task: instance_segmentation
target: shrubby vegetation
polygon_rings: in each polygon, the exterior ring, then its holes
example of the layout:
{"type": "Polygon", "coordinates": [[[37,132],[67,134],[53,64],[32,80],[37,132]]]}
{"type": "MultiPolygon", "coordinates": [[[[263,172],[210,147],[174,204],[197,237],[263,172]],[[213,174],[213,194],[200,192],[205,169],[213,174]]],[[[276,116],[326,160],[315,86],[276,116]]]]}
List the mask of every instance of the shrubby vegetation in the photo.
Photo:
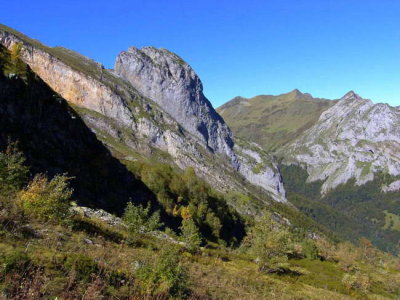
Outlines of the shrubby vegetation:
{"type": "Polygon", "coordinates": [[[181,231],[181,236],[182,240],[186,243],[186,246],[189,251],[194,252],[198,251],[202,241],[201,235],[196,225],[192,219],[188,218],[189,219],[184,219],[182,222],[182,226],[180,227],[181,231]]]}
{"type": "Polygon", "coordinates": [[[136,275],[141,282],[144,295],[155,295],[165,293],[169,294],[176,298],[182,298],[188,295],[188,277],[185,268],[180,261],[179,248],[175,246],[165,246],[157,256],[155,261],[145,263],[137,268],[136,275]]]}
{"type": "MultiPolygon", "coordinates": [[[[208,187],[195,178],[191,170],[184,173],[172,172],[169,179],[165,178],[161,190],[168,188],[175,192],[182,186],[179,194],[170,193],[168,197],[182,197],[170,214],[181,218],[179,235],[170,234],[174,238],[184,240],[185,246],[152,237],[147,232],[163,228],[158,212],[148,204],[128,203],[123,219],[127,227],[111,226],[99,220],[69,213],[71,192],[66,175],[58,175],[50,179],[39,173],[29,180],[29,171],[22,153],[12,144],[0,154],[1,171],[0,194],[0,290],[7,297],[13,299],[32,297],[38,299],[56,296],[60,299],[78,298],[89,299],[132,299],[132,297],[152,299],[224,299],[254,297],[285,299],[301,295],[309,299],[311,294],[321,297],[335,297],[341,294],[363,297],[372,293],[387,296],[394,295],[400,292],[400,263],[398,259],[375,248],[368,239],[360,239],[358,246],[348,243],[336,243],[319,233],[305,232],[286,222],[278,215],[264,210],[248,227],[247,234],[240,248],[225,248],[223,242],[216,244],[217,250],[199,248],[204,238],[200,229],[207,224],[207,213],[202,213],[204,220],[196,221],[195,217],[201,215],[190,196],[193,190],[201,188],[206,192],[208,187]],[[169,186],[174,176],[186,177],[182,183],[173,188],[169,186]],[[293,285],[293,279],[306,285],[293,285]],[[133,233],[136,243],[129,243],[133,233]],[[264,276],[256,276],[259,271],[264,276]]],[[[212,190],[208,190],[209,196],[198,202],[210,210],[212,190]]]]}
{"type": "Polygon", "coordinates": [[[320,196],[321,181],[310,183],[306,183],[307,173],[304,169],[297,166],[292,165],[290,166],[281,166],[281,170],[285,180],[285,187],[288,194],[288,200],[292,203],[304,213],[312,218],[319,223],[324,225],[335,233],[338,237],[355,242],[362,237],[366,237],[372,241],[374,245],[385,251],[390,251],[393,253],[399,253],[398,242],[400,238],[400,231],[391,229],[385,225],[385,212],[389,212],[395,215],[400,215],[400,203],[398,199],[400,196],[400,192],[386,193],[381,193],[381,186],[395,180],[396,179],[383,173],[376,173],[373,181],[368,182],[361,186],[356,186],[354,180],[351,180],[345,184],[340,185],[323,197],[320,196]]]}
{"type": "Polygon", "coordinates": [[[24,190],[22,190],[19,194],[18,204],[24,213],[30,215],[40,221],[44,221],[61,222],[68,219],[70,213],[72,190],[68,185],[68,180],[69,178],[64,175],[57,175],[50,180],[44,174],[37,174],[24,190]]]}
{"type": "Polygon", "coordinates": [[[193,168],[189,167],[183,172],[176,170],[169,165],[160,163],[142,162],[133,163],[129,165],[130,169],[151,189],[157,197],[158,202],[167,215],[177,218],[181,224],[183,220],[191,219],[191,227],[195,226],[204,238],[216,242],[220,242],[224,241],[231,245],[239,242],[243,236],[244,232],[244,224],[242,219],[232,208],[228,206],[224,196],[214,190],[205,182],[197,177],[193,168]]]}
{"type": "Polygon", "coordinates": [[[19,151],[16,143],[12,143],[10,142],[7,148],[2,152],[0,152],[0,186],[1,192],[14,191],[20,189],[27,180],[29,172],[29,168],[24,165],[25,159],[22,152],[19,151]]]}
{"type": "Polygon", "coordinates": [[[150,204],[145,208],[141,205],[135,205],[131,202],[129,202],[126,208],[124,213],[123,218],[124,223],[128,226],[128,229],[130,236],[131,241],[135,241],[140,233],[142,233],[157,230],[164,225],[160,222],[160,215],[158,211],[151,214],[150,211],[150,204]]]}

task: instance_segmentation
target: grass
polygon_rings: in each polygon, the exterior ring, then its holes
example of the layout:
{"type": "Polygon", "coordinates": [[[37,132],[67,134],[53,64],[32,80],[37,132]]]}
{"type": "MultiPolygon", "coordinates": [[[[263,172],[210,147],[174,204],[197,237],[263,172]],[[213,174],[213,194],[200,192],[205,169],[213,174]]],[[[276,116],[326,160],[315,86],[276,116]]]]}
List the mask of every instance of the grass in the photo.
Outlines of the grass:
{"type": "MultiPolygon", "coordinates": [[[[105,299],[129,299],[128,295],[139,293],[138,284],[135,280],[137,265],[154,261],[162,249],[170,245],[168,241],[145,234],[140,234],[134,244],[128,242],[128,234],[124,226],[112,226],[96,218],[88,218],[82,215],[75,215],[70,227],[48,223],[44,224],[33,220],[18,221],[21,225],[15,225],[11,230],[0,226],[0,262],[13,261],[12,255],[20,253],[26,262],[24,277],[20,278],[23,282],[29,274],[30,292],[41,294],[36,299],[56,297],[65,300],[67,289],[69,297],[80,298],[82,294],[87,293],[95,286],[105,299]],[[34,237],[19,234],[20,229],[27,226],[37,233],[34,237]]],[[[369,274],[372,281],[369,294],[365,294],[357,290],[348,290],[341,280],[345,273],[337,262],[305,259],[289,259],[290,268],[300,270],[302,275],[277,275],[258,272],[259,265],[254,262],[254,258],[241,249],[233,249],[214,244],[210,245],[196,253],[190,253],[181,247],[180,260],[187,272],[189,280],[188,287],[193,295],[197,295],[195,299],[348,299],[355,297],[361,299],[393,299],[398,291],[399,273],[391,266],[379,265],[377,258],[369,261],[373,263],[360,263],[356,266],[364,274],[369,274]]],[[[12,277],[2,277],[0,272],[0,290],[10,290],[14,283],[12,277]]]]}
{"type": "Polygon", "coordinates": [[[240,137],[259,144],[266,150],[275,150],[289,141],[296,137],[302,132],[311,127],[318,119],[321,113],[333,105],[336,101],[330,101],[323,99],[313,98],[309,95],[294,91],[287,94],[283,94],[278,96],[267,96],[263,95],[248,99],[242,98],[236,98],[218,108],[217,110],[228,124],[236,136],[240,137]]]}

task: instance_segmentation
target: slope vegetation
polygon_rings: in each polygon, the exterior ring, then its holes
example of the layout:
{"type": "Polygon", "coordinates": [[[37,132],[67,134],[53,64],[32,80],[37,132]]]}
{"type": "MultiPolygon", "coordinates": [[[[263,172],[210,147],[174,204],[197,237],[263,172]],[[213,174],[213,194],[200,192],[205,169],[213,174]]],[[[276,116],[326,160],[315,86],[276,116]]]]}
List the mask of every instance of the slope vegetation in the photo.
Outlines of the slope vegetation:
{"type": "Polygon", "coordinates": [[[248,98],[237,97],[218,108],[217,110],[225,120],[236,136],[240,137],[259,144],[266,150],[274,150],[291,141],[313,125],[318,119],[321,113],[325,110],[334,105],[335,101],[329,101],[324,99],[314,98],[309,94],[304,94],[297,90],[295,90],[289,93],[276,96],[272,96],[262,95],[247,99],[248,98]]]}

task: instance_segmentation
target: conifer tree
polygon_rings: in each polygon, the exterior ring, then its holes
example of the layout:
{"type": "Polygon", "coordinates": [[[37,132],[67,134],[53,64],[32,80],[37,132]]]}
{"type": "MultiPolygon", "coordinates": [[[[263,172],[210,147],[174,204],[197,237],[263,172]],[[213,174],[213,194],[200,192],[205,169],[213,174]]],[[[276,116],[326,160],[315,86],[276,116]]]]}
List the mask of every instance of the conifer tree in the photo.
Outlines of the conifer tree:
{"type": "Polygon", "coordinates": [[[5,74],[11,77],[21,78],[25,79],[26,78],[27,70],[26,64],[22,61],[20,57],[21,57],[22,43],[16,43],[12,45],[9,55],[6,60],[5,62],[4,69],[5,74]]]}

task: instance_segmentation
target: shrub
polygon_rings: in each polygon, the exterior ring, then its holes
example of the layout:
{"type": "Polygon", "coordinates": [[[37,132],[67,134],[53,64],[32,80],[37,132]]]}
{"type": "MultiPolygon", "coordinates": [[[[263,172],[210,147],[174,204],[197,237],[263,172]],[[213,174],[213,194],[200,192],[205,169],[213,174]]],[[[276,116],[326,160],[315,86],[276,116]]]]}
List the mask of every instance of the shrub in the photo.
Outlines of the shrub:
{"type": "Polygon", "coordinates": [[[286,263],[288,259],[288,253],[292,251],[292,236],[286,227],[280,225],[273,221],[269,212],[265,212],[262,216],[250,230],[249,234],[246,238],[245,244],[249,245],[249,252],[257,257],[257,260],[260,264],[260,270],[266,270],[269,272],[281,270],[285,269],[287,267],[286,263]]]}
{"type": "Polygon", "coordinates": [[[179,249],[175,246],[166,246],[161,251],[156,260],[153,264],[146,264],[142,266],[137,270],[136,275],[140,281],[144,293],[148,295],[154,295],[164,293],[168,293],[177,298],[181,298],[186,296],[188,292],[188,281],[187,272],[180,262],[179,253],[179,249]]]}
{"type": "Polygon", "coordinates": [[[49,181],[46,176],[38,173],[25,189],[20,192],[18,204],[25,213],[41,221],[47,221],[60,222],[66,220],[70,215],[70,205],[71,207],[70,199],[73,191],[68,185],[69,178],[63,175],[57,175],[49,181]]]}
{"type": "Polygon", "coordinates": [[[159,229],[163,225],[160,221],[160,215],[158,211],[150,215],[150,204],[145,208],[141,205],[134,206],[130,201],[126,208],[123,216],[123,220],[128,227],[129,233],[133,236],[143,231],[153,231],[159,229]]]}
{"type": "Polygon", "coordinates": [[[21,272],[25,270],[30,262],[30,260],[28,256],[25,252],[21,251],[15,251],[8,255],[4,255],[4,256],[0,258],[1,267],[2,271],[1,273],[6,274],[8,274],[12,272],[21,272]]]}
{"type": "Polygon", "coordinates": [[[354,270],[356,261],[357,260],[359,259],[359,249],[358,249],[353,245],[349,242],[343,242],[338,245],[336,252],[336,258],[339,262],[339,267],[340,265],[341,269],[348,272],[354,270]]]}
{"type": "Polygon", "coordinates": [[[19,151],[16,143],[9,143],[9,144],[4,152],[0,152],[0,192],[15,191],[21,188],[26,181],[27,181],[29,169],[28,167],[24,165],[25,161],[25,158],[22,152],[19,151]]]}
{"type": "Polygon", "coordinates": [[[319,253],[318,249],[316,245],[313,241],[309,239],[304,239],[301,244],[302,250],[303,255],[307,258],[310,259],[316,259],[319,257],[319,253]]]}
{"type": "Polygon", "coordinates": [[[195,252],[199,249],[202,239],[201,240],[201,235],[198,228],[192,219],[187,219],[182,221],[182,226],[180,227],[181,231],[181,239],[185,242],[187,247],[189,251],[194,252],[195,252]]]}
{"type": "Polygon", "coordinates": [[[342,282],[348,290],[357,290],[361,292],[366,293],[368,292],[371,285],[371,281],[368,275],[359,273],[358,272],[352,275],[346,273],[343,277],[342,282]]]}
{"type": "Polygon", "coordinates": [[[96,274],[99,272],[99,268],[96,262],[94,261],[90,258],[85,255],[81,254],[70,254],[66,259],[64,263],[64,269],[67,271],[75,271],[76,273],[77,278],[84,281],[89,282],[92,276],[92,274],[96,274]]]}

